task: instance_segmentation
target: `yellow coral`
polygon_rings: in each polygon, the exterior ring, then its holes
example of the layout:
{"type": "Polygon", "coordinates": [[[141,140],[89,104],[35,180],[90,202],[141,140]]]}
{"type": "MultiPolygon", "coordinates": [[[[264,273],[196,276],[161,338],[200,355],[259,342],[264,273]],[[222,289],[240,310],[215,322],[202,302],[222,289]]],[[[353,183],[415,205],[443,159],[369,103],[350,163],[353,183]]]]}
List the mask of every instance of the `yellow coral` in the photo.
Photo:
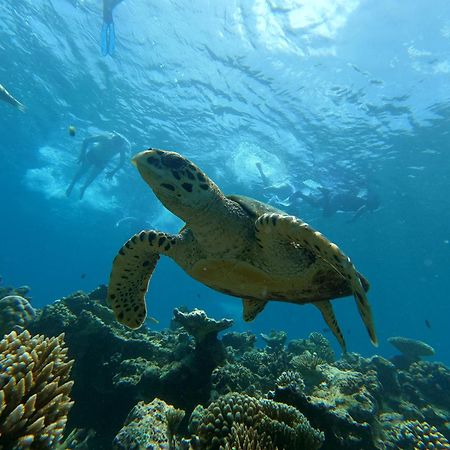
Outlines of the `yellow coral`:
{"type": "Polygon", "coordinates": [[[47,338],[41,335],[33,336],[26,330],[19,334],[14,331],[5,336],[0,343],[0,449],[36,449],[53,448],[61,439],[67,420],[67,415],[73,403],[69,396],[73,383],[69,378],[69,374],[74,361],[68,361],[63,333],[57,337],[47,338]]]}

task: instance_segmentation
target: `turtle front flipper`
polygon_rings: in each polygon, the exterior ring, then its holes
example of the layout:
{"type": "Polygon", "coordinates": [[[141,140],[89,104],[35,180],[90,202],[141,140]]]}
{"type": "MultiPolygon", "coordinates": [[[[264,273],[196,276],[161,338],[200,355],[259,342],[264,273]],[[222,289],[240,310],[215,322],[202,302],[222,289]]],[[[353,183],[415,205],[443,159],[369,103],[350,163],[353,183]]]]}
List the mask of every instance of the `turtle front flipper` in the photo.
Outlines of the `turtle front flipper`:
{"type": "Polygon", "coordinates": [[[325,321],[338,341],[341,348],[344,353],[346,353],[346,346],[344,338],[335,316],[332,305],[330,301],[321,301],[313,303],[320,311],[325,321]]]}
{"type": "Polygon", "coordinates": [[[176,240],[176,236],[157,231],[142,231],[129,239],[119,251],[113,262],[108,288],[107,300],[119,322],[133,329],[137,329],[144,323],[146,316],[145,296],[151,276],[156,266],[160,253],[169,255],[176,240]]]}
{"type": "Polygon", "coordinates": [[[314,230],[307,224],[293,216],[274,214],[264,214],[255,221],[256,233],[256,237],[262,244],[276,235],[291,243],[301,246],[312,252],[315,256],[320,258],[336,270],[343,278],[347,280],[355,298],[359,312],[368,331],[371,340],[374,345],[378,345],[370,306],[363,286],[356,270],[350,259],[339,249],[337,245],[331,242],[327,239],[319,232],[314,230]]]}

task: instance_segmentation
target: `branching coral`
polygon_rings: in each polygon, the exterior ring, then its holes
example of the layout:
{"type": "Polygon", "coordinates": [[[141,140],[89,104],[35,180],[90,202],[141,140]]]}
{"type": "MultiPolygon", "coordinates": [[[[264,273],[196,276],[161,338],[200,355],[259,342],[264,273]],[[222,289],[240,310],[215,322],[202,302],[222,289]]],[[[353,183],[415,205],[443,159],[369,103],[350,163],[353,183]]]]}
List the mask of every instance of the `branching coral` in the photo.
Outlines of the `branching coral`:
{"type": "Polygon", "coordinates": [[[278,377],[276,381],[278,386],[283,387],[291,386],[292,388],[303,392],[305,388],[305,384],[302,377],[301,377],[300,373],[293,371],[285,371],[278,377]]]}
{"type": "Polygon", "coordinates": [[[14,331],[4,337],[0,344],[0,449],[33,449],[54,448],[61,439],[67,419],[67,415],[73,403],[69,396],[73,383],[69,379],[69,375],[73,362],[68,360],[63,334],[52,338],[47,338],[41,335],[32,336],[26,330],[19,334],[14,331]]]}
{"type": "Polygon", "coordinates": [[[307,350],[312,354],[315,353],[325,362],[331,363],[335,361],[335,356],[334,352],[330,343],[321,333],[314,332],[309,335],[308,339],[303,339],[291,340],[288,345],[288,352],[294,355],[300,355],[307,350]]]}
{"type": "Polygon", "coordinates": [[[191,428],[198,436],[202,448],[206,449],[233,448],[233,443],[238,441],[241,448],[250,449],[256,449],[260,447],[242,446],[249,439],[241,433],[252,435],[256,432],[264,440],[257,445],[270,443],[274,445],[266,448],[298,449],[311,450],[320,448],[323,441],[323,434],[312,428],[306,418],[295,408],[287,405],[269,400],[261,400],[241,394],[233,393],[221,397],[199,413],[194,411],[191,421],[191,428]]]}
{"type": "Polygon", "coordinates": [[[232,426],[229,436],[227,437],[225,446],[221,446],[219,450],[277,450],[272,441],[271,437],[265,433],[259,433],[257,429],[245,425],[241,423],[232,426]]]}

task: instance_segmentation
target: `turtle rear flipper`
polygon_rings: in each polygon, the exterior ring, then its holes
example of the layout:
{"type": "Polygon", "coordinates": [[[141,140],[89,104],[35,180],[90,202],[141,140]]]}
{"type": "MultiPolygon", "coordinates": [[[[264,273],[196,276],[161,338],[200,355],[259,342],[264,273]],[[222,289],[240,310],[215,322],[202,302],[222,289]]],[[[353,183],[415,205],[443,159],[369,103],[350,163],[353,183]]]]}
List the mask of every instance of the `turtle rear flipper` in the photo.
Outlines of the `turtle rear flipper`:
{"type": "Polygon", "coordinates": [[[321,301],[313,303],[320,311],[325,321],[338,341],[341,348],[344,353],[347,352],[344,338],[340,328],[338,324],[330,301],[321,301]]]}
{"type": "Polygon", "coordinates": [[[172,247],[177,237],[157,231],[142,231],[128,240],[118,253],[114,260],[109,282],[107,300],[119,322],[133,329],[137,329],[144,323],[146,316],[146,310],[145,297],[150,279],[155,268],[160,254],[169,254],[172,247]]]}
{"type": "Polygon", "coordinates": [[[365,290],[354,266],[349,258],[339,249],[337,245],[331,242],[327,239],[319,232],[314,230],[307,224],[293,216],[282,215],[278,214],[264,214],[256,220],[255,225],[257,234],[256,237],[261,242],[273,238],[275,233],[291,242],[295,243],[308,249],[336,270],[343,278],[347,280],[355,298],[359,312],[373,344],[377,346],[377,340],[370,305],[366,296],[365,290]]]}

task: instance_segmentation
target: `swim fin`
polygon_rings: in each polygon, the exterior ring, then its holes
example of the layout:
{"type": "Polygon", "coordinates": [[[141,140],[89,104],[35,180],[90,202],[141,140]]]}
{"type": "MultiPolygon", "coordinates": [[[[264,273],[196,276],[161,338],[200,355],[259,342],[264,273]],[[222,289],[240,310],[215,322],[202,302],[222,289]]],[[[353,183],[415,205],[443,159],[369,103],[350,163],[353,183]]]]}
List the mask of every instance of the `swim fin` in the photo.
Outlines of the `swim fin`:
{"type": "Polygon", "coordinates": [[[115,48],[115,28],[113,22],[103,22],[101,33],[101,50],[102,56],[108,55],[112,56],[115,48]]]}

